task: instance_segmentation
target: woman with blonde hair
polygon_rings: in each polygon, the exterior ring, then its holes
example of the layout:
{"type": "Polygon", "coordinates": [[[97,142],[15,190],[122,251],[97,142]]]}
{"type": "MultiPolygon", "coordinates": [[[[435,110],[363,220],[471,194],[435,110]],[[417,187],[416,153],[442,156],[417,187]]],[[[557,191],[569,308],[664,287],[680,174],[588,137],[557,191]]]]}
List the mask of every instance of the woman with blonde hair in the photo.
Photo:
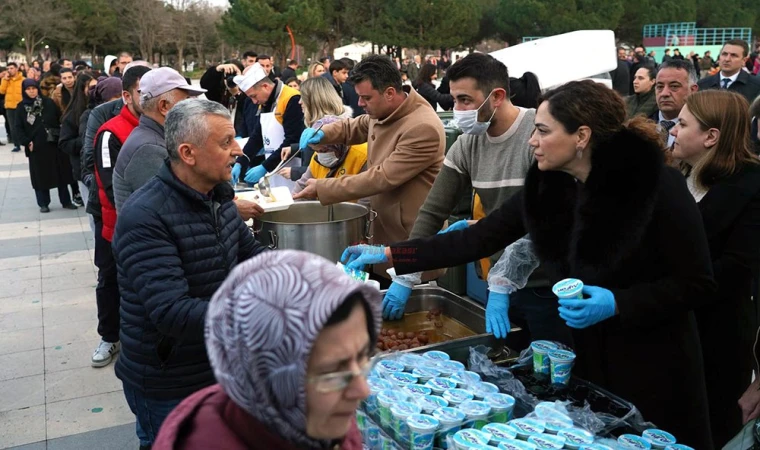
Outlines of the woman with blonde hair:
{"type": "MultiPolygon", "coordinates": [[[[750,126],[749,105],[741,95],[725,90],[708,90],[697,92],[689,96],[671,133],[675,137],[673,157],[679,160],[690,192],[698,203],[707,236],[715,279],[719,289],[707,304],[695,309],[704,362],[711,426],[716,447],[721,448],[741,429],[743,416],[736,402],[749,384],[754,364],[749,357],[757,328],[755,307],[752,297],[753,276],[760,265],[760,164],[750,149],[750,126]]],[[[756,379],[753,387],[756,391],[760,384],[756,379]]]]}
{"type": "Polygon", "coordinates": [[[308,69],[308,78],[314,78],[319,77],[326,72],[325,66],[321,63],[317,62],[312,64],[311,64],[308,69]]]}

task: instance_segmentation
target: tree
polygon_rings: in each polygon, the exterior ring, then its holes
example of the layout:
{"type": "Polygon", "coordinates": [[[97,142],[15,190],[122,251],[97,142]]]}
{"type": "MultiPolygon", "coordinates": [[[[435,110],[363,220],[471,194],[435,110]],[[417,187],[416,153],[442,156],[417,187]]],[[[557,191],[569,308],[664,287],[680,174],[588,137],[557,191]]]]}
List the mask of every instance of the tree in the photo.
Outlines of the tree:
{"type": "Polygon", "coordinates": [[[206,2],[197,2],[190,6],[191,15],[189,24],[191,32],[189,38],[189,43],[193,48],[201,66],[205,67],[208,55],[217,51],[221,42],[217,28],[221,20],[223,12],[222,8],[214,7],[206,2]]]}
{"type": "Polygon", "coordinates": [[[616,30],[616,34],[619,39],[637,44],[641,42],[643,26],[647,24],[656,24],[674,22],[692,22],[696,20],[697,14],[697,0],[640,0],[633,2],[626,2],[623,16],[616,30]]]}
{"type": "Polygon", "coordinates": [[[155,0],[121,0],[117,11],[118,17],[124,18],[121,25],[116,31],[122,33],[133,42],[137,42],[140,54],[146,61],[155,62],[154,54],[161,37],[165,36],[167,26],[170,22],[169,14],[162,2],[155,0]]]}
{"type": "Polygon", "coordinates": [[[64,41],[71,39],[74,35],[70,12],[67,3],[55,0],[4,0],[5,5],[2,11],[2,15],[7,24],[13,24],[0,29],[0,36],[15,37],[20,41],[20,45],[24,47],[27,61],[34,59],[40,46],[48,39],[53,39],[64,41]]]}
{"type": "Polygon", "coordinates": [[[73,28],[77,31],[71,36],[72,40],[68,44],[72,47],[78,49],[85,49],[94,55],[108,47],[121,46],[124,41],[120,33],[114,31],[119,29],[119,21],[114,4],[108,0],[65,0],[72,15],[73,28]]]}

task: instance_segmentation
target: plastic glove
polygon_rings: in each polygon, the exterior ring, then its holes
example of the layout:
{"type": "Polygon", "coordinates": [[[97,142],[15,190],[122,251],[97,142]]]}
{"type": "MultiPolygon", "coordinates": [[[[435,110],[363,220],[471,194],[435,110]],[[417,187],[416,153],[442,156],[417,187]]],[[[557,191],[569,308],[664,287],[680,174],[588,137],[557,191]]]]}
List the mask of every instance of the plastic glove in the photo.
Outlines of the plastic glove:
{"type": "Polygon", "coordinates": [[[436,234],[442,234],[463,229],[466,229],[469,225],[467,220],[460,220],[448,226],[447,228],[440,231],[436,234]]]}
{"type": "Polygon", "coordinates": [[[266,175],[267,171],[262,165],[258,165],[248,170],[245,176],[245,182],[251,184],[258,183],[261,178],[266,175]]]}
{"type": "Polygon", "coordinates": [[[382,306],[382,315],[383,319],[392,320],[398,320],[402,318],[404,314],[404,310],[410,295],[412,291],[412,287],[408,287],[403,283],[395,280],[391,285],[383,299],[382,306]]]}
{"type": "Polygon", "coordinates": [[[590,297],[582,299],[559,299],[559,315],[571,328],[583,329],[603,321],[615,315],[616,304],[614,294],[610,291],[601,287],[591,286],[584,286],[582,291],[584,295],[590,297]]]}
{"type": "Polygon", "coordinates": [[[496,338],[501,339],[505,338],[510,331],[511,325],[508,317],[509,299],[509,295],[505,293],[500,293],[490,291],[488,296],[488,300],[486,308],[486,331],[493,334],[496,338]]]}
{"type": "Polygon", "coordinates": [[[240,163],[235,163],[233,167],[231,172],[232,176],[232,184],[237,186],[242,168],[242,167],[240,163]]]}
{"type": "Polygon", "coordinates": [[[302,133],[299,142],[299,149],[307,149],[309,144],[318,144],[324,137],[324,132],[313,128],[306,128],[302,133]]]}
{"type": "Polygon", "coordinates": [[[344,251],[341,257],[341,260],[348,268],[356,270],[363,270],[365,265],[383,263],[389,261],[385,255],[385,246],[381,245],[377,246],[362,244],[360,245],[350,246],[344,251]]]}

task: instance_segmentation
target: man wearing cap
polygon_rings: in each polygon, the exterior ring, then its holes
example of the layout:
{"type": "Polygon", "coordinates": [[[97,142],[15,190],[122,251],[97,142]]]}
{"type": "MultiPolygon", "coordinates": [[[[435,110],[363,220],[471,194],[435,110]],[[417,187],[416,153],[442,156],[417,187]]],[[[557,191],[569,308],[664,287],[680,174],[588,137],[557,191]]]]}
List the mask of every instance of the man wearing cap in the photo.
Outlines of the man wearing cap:
{"type": "Polygon", "coordinates": [[[257,183],[267,172],[271,172],[281,161],[281,149],[298,143],[304,128],[304,117],[300,102],[300,92],[286,85],[280,80],[272,81],[260,63],[256,63],[246,69],[244,74],[234,78],[235,83],[258,107],[258,121],[244,149],[244,155],[239,158],[233,169],[233,182],[237,182],[241,172],[245,173],[245,181],[250,184],[257,183]],[[249,167],[248,171],[242,172],[249,167]]]}

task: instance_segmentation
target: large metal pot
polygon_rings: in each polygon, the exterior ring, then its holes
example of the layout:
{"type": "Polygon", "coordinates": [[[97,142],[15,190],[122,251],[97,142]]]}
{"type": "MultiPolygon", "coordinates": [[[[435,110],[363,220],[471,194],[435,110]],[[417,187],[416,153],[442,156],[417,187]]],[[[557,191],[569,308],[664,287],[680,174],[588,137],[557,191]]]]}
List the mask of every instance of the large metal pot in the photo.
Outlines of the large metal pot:
{"type": "Polygon", "coordinates": [[[346,202],[324,207],[319,201],[295,202],[286,210],[266,213],[255,221],[254,231],[260,242],[272,249],[293,249],[306,251],[320,255],[332,261],[338,261],[346,247],[360,243],[365,243],[371,238],[370,231],[371,224],[378,214],[359,204],[346,202]]]}

